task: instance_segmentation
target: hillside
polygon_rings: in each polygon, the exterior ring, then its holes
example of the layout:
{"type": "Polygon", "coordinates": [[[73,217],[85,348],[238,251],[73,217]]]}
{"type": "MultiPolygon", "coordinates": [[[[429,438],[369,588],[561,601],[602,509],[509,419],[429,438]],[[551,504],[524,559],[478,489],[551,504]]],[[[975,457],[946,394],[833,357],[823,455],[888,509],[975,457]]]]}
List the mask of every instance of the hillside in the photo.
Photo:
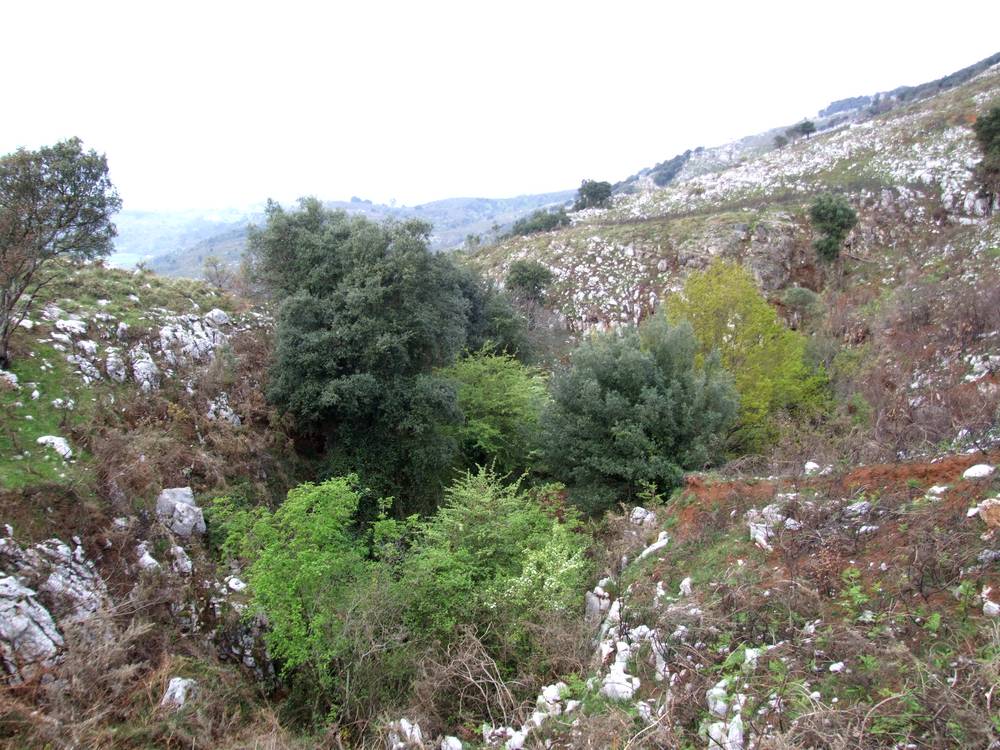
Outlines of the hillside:
{"type": "Polygon", "coordinates": [[[246,298],[194,279],[207,253],[235,263],[245,241],[244,217],[129,216],[122,248],[174,246],[143,269],[127,271],[96,262],[61,262],[12,339],[10,368],[0,378],[0,747],[200,750],[342,748],[405,750],[633,748],[729,750],[1000,748],[1000,202],[981,198],[975,171],[981,156],[971,125],[1000,103],[1000,63],[892,94],[893,107],[873,113],[869,97],[836,103],[819,132],[776,149],[770,132],[719,147],[694,150],[626,182],[605,207],[569,212],[571,225],[448,254],[436,252],[572,195],[559,193],[500,200],[456,199],[399,209],[358,200],[275,213],[263,231],[257,266],[264,293],[246,298]],[[697,313],[720,300],[679,293],[701,271],[725,267],[742,275],[764,323],[723,310],[722,343],[753,333],[742,358],[732,365],[697,338],[694,315],[676,322],[659,313],[679,299],[697,313]],[[859,218],[835,261],[818,257],[810,205],[826,192],[844,196],[859,218]],[[763,438],[744,439],[747,372],[794,395],[761,407],[763,438]],[[549,271],[505,291],[512,263],[535,260],[549,271]],[[430,247],[419,233],[383,220],[415,217],[435,223],[430,247]]]}

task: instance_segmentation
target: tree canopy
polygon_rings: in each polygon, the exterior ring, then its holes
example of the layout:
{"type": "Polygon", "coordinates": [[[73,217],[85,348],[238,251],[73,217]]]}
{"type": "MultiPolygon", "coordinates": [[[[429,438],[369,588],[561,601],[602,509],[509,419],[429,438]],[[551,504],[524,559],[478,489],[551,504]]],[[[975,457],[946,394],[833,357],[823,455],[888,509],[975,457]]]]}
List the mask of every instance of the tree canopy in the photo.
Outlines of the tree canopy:
{"type": "Polygon", "coordinates": [[[506,280],[507,287],[518,301],[540,304],[544,301],[545,291],[555,277],[549,269],[537,261],[528,259],[521,259],[511,263],[506,280]]]}
{"type": "Polygon", "coordinates": [[[585,179],[578,190],[577,198],[573,208],[576,210],[602,206],[606,204],[612,193],[612,187],[610,183],[605,181],[597,181],[585,179]]]}
{"type": "Polygon", "coordinates": [[[677,486],[684,471],[705,466],[721,456],[722,438],[736,416],[737,400],[731,379],[714,357],[705,358],[701,364],[696,362],[698,343],[689,324],[671,325],[664,316],[655,316],[637,328],[597,335],[582,344],[573,354],[571,364],[552,378],[552,401],[542,417],[543,452],[547,471],[568,486],[571,499],[589,513],[602,512],[618,503],[633,500],[649,483],[662,490],[677,486]]]}
{"type": "Polygon", "coordinates": [[[821,398],[823,378],[809,369],[805,358],[806,338],[788,329],[760,292],[750,274],[739,265],[716,260],[707,270],[690,274],[681,294],[672,295],[667,302],[667,313],[674,322],[689,321],[699,344],[699,353],[704,359],[717,351],[724,367],[733,374],[740,399],[739,425],[729,444],[747,451],[758,450],[774,437],[773,417],[781,410],[803,407],[816,403],[821,398]]]}
{"type": "Polygon", "coordinates": [[[55,259],[86,260],[109,254],[116,231],[110,217],[121,208],[121,201],[109,178],[106,157],[93,150],[85,152],[79,139],[73,138],[33,151],[22,149],[0,158],[0,369],[9,366],[9,344],[13,332],[25,317],[38,293],[52,278],[44,270],[55,259]]]}
{"type": "Polygon", "coordinates": [[[456,384],[458,403],[463,420],[455,429],[463,464],[467,469],[479,465],[494,465],[499,472],[519,475],[529,469],[529,457],[534,443],[540,414],[547,400],[546,384],[540,373],[524,365],[510,355],[493,353],[485,347],[462,358],[440,373],[456,384]]]}
{"type": "Polygon", "coordinates": [[[434,372],[451,364],[467,344],[499,339],[501,348],[515,351],[523,320],[497,292],[443,255],[431,253],[426,244],[430,226],[417,221],[379,223],[324,208],[317,199],[304,199],[296,212],[269,202],[265,227],[251,231],[248,246],[253,271],[280,301],[274,364],[268,388],[269,399],[294,416],[300,428],[322,438],[326,472],[332,476],[358,472],[367,486],[400,502],[398,512],[432,509],[452,464],[457,446],[447,427],[461,421],[453,383],[434,372]]]}

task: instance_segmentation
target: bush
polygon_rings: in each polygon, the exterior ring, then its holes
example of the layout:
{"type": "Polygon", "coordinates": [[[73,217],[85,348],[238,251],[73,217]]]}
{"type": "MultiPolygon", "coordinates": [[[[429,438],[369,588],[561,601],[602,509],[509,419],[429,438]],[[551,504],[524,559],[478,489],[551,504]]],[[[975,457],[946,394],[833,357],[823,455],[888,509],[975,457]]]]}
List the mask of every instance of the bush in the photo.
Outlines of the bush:
{"type": "Polygon", "coordinates": [[[594,207],[600,207],[605,205],[610,198],[612,193],[612,187],[610,183],[605,181],[595,181],[584,179],[578,191],[577,198],[574,206],[574,210],[579,210],[594,207]]]}
{"type": "Polygon", "coordinates": [[[510,236],[520,236],[549,231],[569,224],[569,219],[564,209],[560,208],[556,211],[551,211],[547,209],[539,209],[528,216],[515,221],[510,231],[510,236]]]}
{"type": "Polygon", "coordinates": [[[481,633],[491,633],[488,644],[509,646],[520,637],[521,623],[556,613],[571,611],[581,605],[589,570],[584,554],[586,539],[578,530],[572,512],[561,510],[562,522],[552,513],[546,512],[533,495],[523,490],[518,482],[506,486],[492,470],[480,467],[475,473],[466,473],[447,489],[444,502],[427,526],[405,566],[400,588],[407,602],[406,615],[413,632],[447,644],[464,625],[474,626],[481,633]]]}
{"type": "Polygon", "coordinates": [[[527,470],[540,414],[547,397],[545,384],[540,374],[507,355],[493,353],[485,347],[479,351],[468,355],[439,373],[455,383],[459,407],[463,415],[463,422],[455,429],[464,468],[479,465],[494,465],[503,473],[521,474],[527,470]]]}
{"type": "Polygon", "coordinates": [[[388,595],[386,566],[371,559],[365,537],[354,532],[354,523],[361,496],[354,477],[341,477],[319,484],[305,483],[291,490],[285,502],[273,514],[263,509],[254,510],[254,523],[248,528],[238,511],[235,523],[218,502],[213,517],[228,525],[231,549],[236,547],[252,562],[247,570],[252,609],[265,615],[269,624],[265,637],[270,654],[277,660],[292,691],[291,709],[304,714],[298,718],[316,722],[332,710],[345,722],[363,721],[375,714],[384,703],[396,698],[409,678],[410,655],[406,652],[397,609],[388,595]]]}
{"type": "Polygon", "coordinates": [[[739,424],[730,438],[730,449],[749,453],[759,450],[776,438],[774,418],[780,411],[788,409],[808,413],[824,404],[824,377],[806,365],[806,338],[784,326],[775,311],[762,296],[748,272],[738,265],[717,261],[704,271],[689,275],[682,292],[669,298],[667,308],[670,319],[675,322],[686,320],[690,323],[700,344],[700,356],[705,357],[718,350],[724,368],[733,373],[740,400],[739,424]]]}
{"type": "Polygon", "coordinates": [[[678,485],[684,471],[704,466],[720,458],[722,439],[737,413],[737,400],[730,379],[713,356],[697,365],[695,357],[698,345],[689,324],[670,325],[663,316],[655,316],[638,328],[598,335],[582,344],[572,355],[571,365],[553,378],[552,402],[543,415],[542,440],[546,468],[554,477],[568,485],[571,499],[588,513],[598,513],[632,499],[651,483],[663,491],[678,485]]]}
{"type": "Polygon", "coordinates": [[[516,298],[525,302],[540,304],[544,301],[545,291],[554,278],[552,272],[539,262],[532,260],[519,260],[512,263],[508,271],[506,282],[507,287],[516,298]]]}
{"type": "Polygon", "coordinates": [[[857,214],[843,196],[825,194],[817,197],[810,207],[810,215],[814,228],[822,234],[813,244],[820,258],[826,261],[837,260],[843,241],[858,222],[857,214]]]}

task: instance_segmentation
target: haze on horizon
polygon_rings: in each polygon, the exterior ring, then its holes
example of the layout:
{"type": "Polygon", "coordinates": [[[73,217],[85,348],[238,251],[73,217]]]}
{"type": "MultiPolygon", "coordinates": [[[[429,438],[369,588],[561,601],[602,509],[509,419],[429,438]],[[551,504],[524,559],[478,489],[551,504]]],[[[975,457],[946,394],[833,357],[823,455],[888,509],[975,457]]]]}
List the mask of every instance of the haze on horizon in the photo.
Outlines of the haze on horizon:
{"type": "Polygon", "coordinates": [[[42,1],[5,7],[2,16],[8,32],[0,52],[8,93],[0,130],[0,154],[76,136],[106,155],[127,210],[221,209],[311,194],[327,199],[363,198],[411,205],[454,196],[502,197],[575,188],[582,178],[617,180],[691,147],[715,145],[812,115],[833,100],[935,79],[999,51],[1000,3],[976,2],[950,12],[925,13],[903,2],[706,4],[677,8],[663,2],[511,2],[493,5],[455,2],[338,4],[235,2],[72,3],[42,1]]]}

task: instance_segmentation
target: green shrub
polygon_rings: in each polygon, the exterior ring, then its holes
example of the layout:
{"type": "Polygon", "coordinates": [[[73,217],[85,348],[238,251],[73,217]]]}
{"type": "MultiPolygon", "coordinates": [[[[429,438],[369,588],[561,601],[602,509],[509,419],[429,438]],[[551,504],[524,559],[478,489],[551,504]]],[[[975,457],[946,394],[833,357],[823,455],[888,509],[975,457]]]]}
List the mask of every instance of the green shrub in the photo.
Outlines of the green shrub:
{"type": "MultiPolygon", "coordinates": [[[[291,691],[289,710],[301,720],[315,723],[330,714],[344,723],[365,721],[400,694],[408,683],[414,654],[406,649],[398,608],[391,598],[390,569],[385,563],[372,559],[365,535],[355,531],[355,517],[361,496],[354,477],[339,477],[319,484],[305,483],[291,490],[283,504],[273,513],[258,508],[252,528],[243,527],[242,554],[252,561],[247,570],[252,612],[265,614],[268,624],[265,639],[270,653],[281,666],[281,674],[291,691]]],[[[231,523],[230,532],[234,537],[241,532],[231,523]]]]}
{"type": "Polygon", "coordinates": [[[551,271],[539,262],[525,259],[512,262],[508,272],[506,282],[507,287],[516,298],[523,301],[541,304],[544,300],[546,288],[550,285],[554,277],[551,271]]]}
{"type": "Polygon", "coordinates": [[[553,377],[551,403],[543,415],[542,440],[546,467],[553,477],[567,484],[571,499],[588,513],[598,513],[637,496],[651,484],[666,491],[679,483],[684,471],[705,466],[721,456],[721,441],[737,412],[737,400],[730,378],[712,356],[696,364],[697,342],[689,324],[671,326],[663,316],[655,316],[638,328],[594,336],[573,353],[570,366],[553,377]]]}
{"type": "Polygon", "coordinates": [[[549,231],[569,224],[569,219],[564,209],[560,208],[556,211],[551,211],[547,209],[540,209],[527,216],[515,221],[510,231],[510,236],[520,236],[549,231]]]}
{"type": "Polygon", "coordinates": [[[460,359],[451,366],[440,371],[440,375],[455,383],[459,407],[463,416],[463,422],[454,428],[464,466],[493,465],[502,473],[522,473],[527,470],[541,411],[547,398],[545,383],[540,374],[508,355],[492,353],[489,349],[484,348],[460,359]]]}
{"type": "Polygon", "coordinates": [[[839,255],[843,241],[858,222],[857,215],[844,196],[825,194],[817,197],[810,207],[810,215],[814,228],[822,234],[813,244],[820,258],[826,261],[834,261],[839,255]]]}
{"type": "Polygon", "coordinates": [[[783,325],[776,312],[767,302],[746,270],[735,264],[717,261],[704,271],[689,275],[681,294],[670,296],[667,308],[670,319],[676,322],[685,320],[690,323],[700,344],[700,356],[705,357],[718,350],[724,368],[733,374],[740,399],[739,423],[730,440],[732,450],[750,452],[760,450],[776,437],[776,416],[782,409],[810,413],[825,406],[825,377],[808,366],[806,360],[807,339],[783,325]]]}
{"type": "Polygon", "coordinates": [[[506,486],[492,470],[480,467],[475,473],[466,473],[447,489],[443,504],[428,524],[407,561],[400,585],[408,604],[406,616],[414,632],[447,643],[462,625],[473,625],[482,633],[494,633],[491,642],[518,640],[517,625],[552,613],[572,610],[581,604],[589,570],[584,554],[587,539],[579,532],[573,514],[563,508],[561,521],[545,510],[532,494],[524,491],[518,482],[506,486]]]}

